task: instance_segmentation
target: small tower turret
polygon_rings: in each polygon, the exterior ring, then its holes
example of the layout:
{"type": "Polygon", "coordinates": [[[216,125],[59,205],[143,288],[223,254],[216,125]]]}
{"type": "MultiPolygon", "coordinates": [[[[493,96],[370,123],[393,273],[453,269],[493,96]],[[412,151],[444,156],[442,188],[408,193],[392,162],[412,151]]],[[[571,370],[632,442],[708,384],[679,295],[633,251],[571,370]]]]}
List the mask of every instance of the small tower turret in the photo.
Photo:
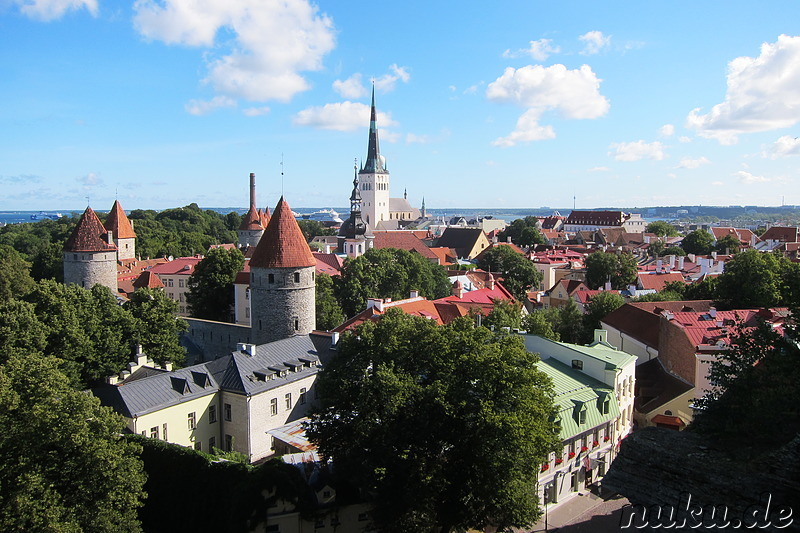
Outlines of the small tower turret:
{"type": "Polygon", "coordinates": [[[244,216],[237,232],[239,240],[239,246],[243,248],[256,247],[263,234],[266,226],[264,221],[265,219],[264,213],[260,212],[256,207],[256,196],[255,173],[250,173],[250,204],[248,212],[244,216]]]}
{"type": "Polygon", "coordinates": [[[114,243],[117,248],[117,260],[120,261],[127,259],[135,259],[135,242],[136,236],[132,224],[126,215],[118,200],[115,201],[105,221],[104,226],[113,236],[114,243]]]}
{"type": "Polygon", "coordinates": [[[347,254],[350,257],[358,257],[364,253],[373,246],[374,235],[373,235],[369,225],[362,219],[362,199],[359,187],[359,175],[357,165],[354,165],[354,173],[353,188],[350,199],[350,216],[341,226],[338,236],[338,252],[347,254]]]}

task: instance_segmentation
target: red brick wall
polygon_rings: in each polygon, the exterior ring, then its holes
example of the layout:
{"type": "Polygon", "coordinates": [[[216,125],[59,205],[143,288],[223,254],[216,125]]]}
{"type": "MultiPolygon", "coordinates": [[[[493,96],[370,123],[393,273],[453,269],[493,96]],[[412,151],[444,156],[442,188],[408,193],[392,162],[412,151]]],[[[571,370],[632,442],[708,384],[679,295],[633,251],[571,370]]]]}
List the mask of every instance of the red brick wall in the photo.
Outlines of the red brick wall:
{"type": "Polygon", "coordinates": [[[659,358],[666,370],[695,385],[695,348],[690,342],[683,327],[674,320],[670,321],[663,317],[660,319],[659,340],[659,358]]]}

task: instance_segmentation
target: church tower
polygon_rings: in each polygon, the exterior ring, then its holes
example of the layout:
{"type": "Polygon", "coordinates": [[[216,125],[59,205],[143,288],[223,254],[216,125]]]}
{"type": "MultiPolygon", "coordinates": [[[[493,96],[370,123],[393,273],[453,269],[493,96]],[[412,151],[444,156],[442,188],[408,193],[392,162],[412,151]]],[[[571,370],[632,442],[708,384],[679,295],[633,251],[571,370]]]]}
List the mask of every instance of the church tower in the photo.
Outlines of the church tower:
{"type": "Polygon", "coordinates": [[[360,256],[373,246],[373,242],[374,236],[371,231],[369,225],[365,223],[362,217],[362,197],[359,188],[359,175],[355,166],[354,172],[353,189],[350,199],[351,208],[350,217],[341,226],[338,236],[338,252],[345,254],[352,258],[360,256]]]}
{"type": "Polygon", "coordinates": [[[135,242],[136,236],[132,224],[126,215],[119,202],[116,199],[105,221],[104,226],[107,231],[113,236],[113,241],[117,248],[117,260],[135,259],[135,242]]]}
{"type": "Polygon", "coordinates": [[[63,263],[65,284],[73,283],[89,289],[98,284],[107,286],[115,296],[117,292],[117,248],[114,242],[112,232],[106,229],[96,214],[91,208],[87,207],[73,232],[67,240],[64,247],[63,263]]]}
{"type": "Polygon", "coordinates": [[[256,208],[256,196],[255,173],[250,173],[250,204],[249,209],[243,218],[240,226],[238,230],[239,245],[241,248],[256,247],[263,234],[269,218],[268,214],[263,213],[256,208]]]}
{"type": "Polygon", "coordinates": [[[250,261],[251,278],[250,282],[251,308],[251,343],[262,344],[297,335],[306,335],[315,329],[315,279],[316,261],[286,201],[281,197],[259,242],[250,261]]]}
{"type": "Polygon", "coordinates": [[[377,116],[375,102],[375,91],[373,85],[367,157],[359,173],[359,179],[362,198],[362,211],[365,222],[373,229],[379,229],[380,221],[389,220],[389,204],[390,186],[389,173],[386,169],[385,159],[380,155],[377,124],[377,116]]]}

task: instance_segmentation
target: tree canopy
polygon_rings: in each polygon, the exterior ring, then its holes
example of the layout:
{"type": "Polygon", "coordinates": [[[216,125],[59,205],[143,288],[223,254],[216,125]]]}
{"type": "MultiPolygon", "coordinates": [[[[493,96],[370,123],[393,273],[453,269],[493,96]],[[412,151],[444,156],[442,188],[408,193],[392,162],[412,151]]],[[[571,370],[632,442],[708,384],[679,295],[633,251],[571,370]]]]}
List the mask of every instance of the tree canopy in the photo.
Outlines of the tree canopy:
{"type": "Polygon", "coordinates": [[[503,279],[502,284],[514,297],[517,301],[524,302],[527,298],[527,291],[531,289],[537,289],[543,278],[543,274],[538,270],[533,262],[510,247],[501,245],[496,246],[481,253],[477,262],[478,267],[486,271],[499,272],[503,279]]]}
{"type": "Polygon", "coordinates": [[[536,366],[537,356],[526,351],[519,336],[493,333],[467,319],[459,319],[447,326],[437,326],[432,321],[391,310],[377,323],[365,322],[355,334],[345,334],[339,342],[337,355],[318,376],[321,404],[314,413],[306,431],[324,456],[333,458],[337,473],[363,489],[374,505],[374,524],[382,531],[448,531],[495,526],[502,528],[532,524],[540,514],[536,494],[537,474],[546,454],[560,445],[551,420],[555,413],[550,380],[536,366]]]}
{"type": "Polygon", "coordinates": [[[231,320],[231,309],[234,303],[234,283],[236,276],[242,269],[244,265],[244,257],[240,250],[236,249],[215,248],[208,251],[205,257],[196,265],[193,273],[188,282],[189,290],[187,300],[193,317],[204,319],[226,322],[231,320]]]}
{"type": "Polygon", "coordinates": [[[741,246],[741,242],[738,237],[730,234],[718,239],[715,246],[715,251],[725,254],[733,254],[739,251],[741,246]]]}
{"type": "Polygon", "coordinates": [[[748,250],[734,255],[732,259],[726,262],[724,272],[717,277],[713,298],[723,307],[730,308],[767,307],[792,304],[789,300],[793,295],[794,291],[787,288],[793,273],[798,271],[797,266],[791,263],[782,255],[771,253],[761,253],[755,250],[748,250]]]}
{"type": "Polygon", "coordinates": [[[653,233],[660,237],[674,237],[679,235],[677,229],[671,224],[665,221],[661,220],[657,220],[650,223],[645,227],[645,233],[653,233]]]}
{"type": "Polygon", "coordinates": [[[316,276],[315,308],[316,312],[316,328],[324,330],[329,330],[334,328],[343,322],[346,318],[334,294],[334,281],[332,277],[323,273],[321,273],[316,276]]]}
{"type": "Polygon", "coordinates": [[[145,496],[142,488],[145,482],[142,464],[138,457],[140,447],[121,438],[123,419],[92,396],[71,388],[68,379],[60,371],[54,358],[37,355],[13,355],[0,366],[0,423],[3,428],[0,441],[0,531],[94,531],[99,532],[140,531],[137,510],[145,496]]]}
{"type": "Polygon", "coordinates": [[[625,304],[625,299],[619,294],[608,292],[600,292],[591,298],[586,305],[586,311],[584,317],[584,340],[589,343],[593,337],[593,330],[602,328],[600,322],[604,317],[618,308],[625,304]]]}
{"type": "Polygon", "coordinates": [[[297,222],[307,242],[310,242],[315,236],[329,236],[336,235],[336,230],[326,226],[321,222],[316,220],[300,219],[297,222]]]}
{"type": "Polygon", "coordinates": [[[586,259],[586,285],[593,290],[603,287],[607,281],[611,281],[611,288],[617,290],[626,289],[628,285],[635,283],[637,275],[637,265],[636,258],[631,254],[626,252],[620,254],[602,251],[598,251],[589,255],[586,259]]]}
{"type": "Polygon", "coordinates": [[[708,255],[714,250],[714,237],[708,232],[702,229],[698,229],[691,232],[682,239],[681,246],[686,253],[690,253],[698,255],[708,255]]]}
{"type": "Polygon", "coordinates": [[[123,305],[123,309],[129,313],[134,321],[132,327],[131,338],[133,342],[141,345],[144,352],[160,365],[170,361],[179,367],[185,363],[186,351],[179,343],[180,335],[188,329],[188,324],[184,319],[177,316],[178,303],[166,296],[163,290],[157,289],[140,288],[131,295],[129,300],[123,305]]]}
{"type": "Polygon", "coordinates": [[[537,244],[544,244],[545,240],[538,228],[538,217],[528,216],[521,219],[516,219],[509,224],[503,231],[498,234],[498,239],[504,241],[510,236],[513,243],[519,246],[528,247],[537,244]]]}
{"type": "Polygon", "coordinates": [[[391,298],[395,300],[408,298],[411,290],[417,290],[421,296],[431,299],[437,299],[450,295],[451,288],[445,269],[429,261],[416,253],[390,248],[382,249],[371,249],[361,256],[345,260],[340,277],[335,279],[334,286],[336,296],[347,317],[352,316],[364,309],[368,298],[391,298]]]}

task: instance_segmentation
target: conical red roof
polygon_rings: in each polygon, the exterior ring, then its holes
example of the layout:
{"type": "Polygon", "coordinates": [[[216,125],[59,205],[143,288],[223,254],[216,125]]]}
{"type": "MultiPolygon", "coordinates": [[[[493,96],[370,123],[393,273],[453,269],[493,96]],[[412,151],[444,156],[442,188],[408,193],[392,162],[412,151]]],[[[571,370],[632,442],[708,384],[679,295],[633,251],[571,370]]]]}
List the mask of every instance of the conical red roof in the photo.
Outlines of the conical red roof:
{"type": "Polygon", "coordinates": [[[112,234],[114,238],[121,239],[136,238],[136,235],[130,222],[120,204],[116,199],[108,215],[104,224],[105,228],[113,232],[112,234]]]}
{"type": "Polygon", "coordinates": [[[259,213],[254,205],[251,205],[249,211],[245,215],[242,220],[241,224],[239,228],[240,231],[246,231],[263,230],[265,225],[262,225],[262,219],[259,213]]]}
{"type": "Polygon", "coordinates": [[[64,250],[70,252],[100,252],[113,251],[117,250],[116,245],[107,243],[107,238],[108,232],[105,228],[96,214],[89,206],[80,218],[74,231],[65,243],[64,250]]]}
{"type": "Polygon", "coordinates": [[[281,197],[273,212],[268,225],[256,248],[250,261],[250,267],[273,268],[311,267],[316,265],[316,261],[313,256],[302,232],[288,204],[281,197]]]}
{"type": "Polygon", "coordinates": [[[260,216],[263,227],[266,228],[268,224],[271,217],[270,214],[269,208],[265,208],[263,211],[259,210],[259,216],[260,216]]]}

